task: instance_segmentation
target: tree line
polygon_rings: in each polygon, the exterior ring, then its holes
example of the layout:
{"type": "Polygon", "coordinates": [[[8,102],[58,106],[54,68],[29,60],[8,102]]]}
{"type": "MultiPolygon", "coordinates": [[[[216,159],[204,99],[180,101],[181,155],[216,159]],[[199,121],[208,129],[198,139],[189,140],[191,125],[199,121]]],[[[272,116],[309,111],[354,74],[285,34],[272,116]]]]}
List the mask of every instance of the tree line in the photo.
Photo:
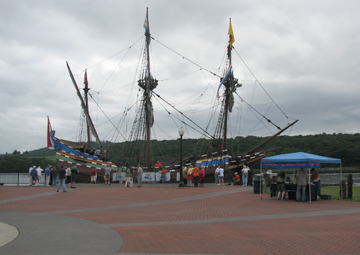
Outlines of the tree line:
{"type": "MultiPolygon", "coordinates": [[[[289,136],[279,136],[257,150],[258,151],[265,150],[267,156],[271,156],[288,153],[299,152],[304,152],[324,156],[342,159],[343,166],[360,166],[360,133],[352,134],[330,134],[322,133],[324,134],[289,136]]],[[[153,140],[151,144],[152,158],[154,164],[160,158],[179,159],[180,151],[180,139],[175,140],[153,140]]],[[[122,143],[110,144],[107,148],[107,154],[109,159],[114,162],[131,162],[130,165],[138,161],[137,151],[132,148],[132,143],[122,143]],[[132,163],[131,159],[136,159],[132,163]]],[[[270,137],[263,137],[249,136],[247,137],[240,137],[232,138],[227,140],[227,148],[231,155],[241,155],[245,154],[270,137]]],[[[195,157],[201,155],[210,153],[213,141],[206,139],[183,139],[182,152],[183,158],[190,157],[195,157]]],[[[213,146],[213,151],[218,150],[213,146]]],[[[142,143],[142,148],[145,149],[145,147],[142,143]]]]}
{"type": "MultiPolygon", "coordinates": [[[[314,135],[280,136],[271,141],[257,151],[267,150],[266,155],[271,156],[287,153],[298,152],[303,152],[341,159],[343,166],[352,167],[356,167],[360,166],[360,133],[352,134],[327,134],[323,133],[314,135]]],[[[35,165],[44,168],[48,165],[56,165],[54,151],[46,148],[42,148],[25,154],[5,155],[0,155],[0,172],[27,172],[30,166],[35,165]]],[[[141,160],[140,151],[145,148],[143,143],[140,144],[141,148],[134,149],[133,142],[124,142],[122,143],[107,143],[106,149],[108,159],[121,165],[125,164],[134,165],[141,160]]],[[[180,139],[175,140],[153,140],[151,145],[153,165],[158,160],[163,158],[170,159],[179,160],[180,154],[180,139]]],[[[227,140],[227,147],[231,155],[241,155],[245,154],[259,144],[269,138],[265,137],[248,136],[232,138],[227,140]]],[[[206,139],[183,139],[183,158],[192,157],[210,153],[213,141],[206,139]]],[[[213,151],[218,150],[213,145],[213,151]]]]}

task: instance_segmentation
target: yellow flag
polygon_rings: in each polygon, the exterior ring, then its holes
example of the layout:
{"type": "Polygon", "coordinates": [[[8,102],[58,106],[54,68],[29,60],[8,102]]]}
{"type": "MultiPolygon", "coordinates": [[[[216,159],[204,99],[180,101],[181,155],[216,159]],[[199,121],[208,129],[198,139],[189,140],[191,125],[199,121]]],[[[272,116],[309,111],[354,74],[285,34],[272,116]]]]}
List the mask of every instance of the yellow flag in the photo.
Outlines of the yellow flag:
{"type": "Polygon", "coordinates": [[[228,29],[229,38],[229,42],[230,48],[232,48],[232,44],[233,44],[235,40],[233,32],[231,23],[231,19],[230,18],[229,31],[228,29]]]}

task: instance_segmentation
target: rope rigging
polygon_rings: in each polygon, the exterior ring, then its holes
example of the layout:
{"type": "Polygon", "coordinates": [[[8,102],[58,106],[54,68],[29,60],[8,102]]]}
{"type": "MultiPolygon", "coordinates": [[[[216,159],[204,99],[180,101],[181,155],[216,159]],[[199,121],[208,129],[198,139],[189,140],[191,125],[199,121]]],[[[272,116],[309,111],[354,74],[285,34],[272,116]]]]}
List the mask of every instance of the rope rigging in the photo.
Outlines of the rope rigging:
{"type": "Polygon", "coordinates": [[[122,134],[118,129],[113,123],[111,120],[102,109],[95,100],[92,96],[93,95],[89,94],[90,96],[98,107],[102,112],[108,120],[118,132],[125,140],[126,141],[125,135],[124,137],[122,134]]]}
{"type": "Polygon", "coordinates": [[[268,96],[276,106],[283,114],[287,119],[288,117],[283,111],[275,102],[270,95],[265,89],[253,73],[245,62],[237,51],[233,45],[233,48],[236,53],[243,63],[248,70],[254,78],[256,81],[261,87],[268,96]]]}
{"type": "MultiPolygon", "coordinates": [[[[206,134],[210,137],[214,139],[214,137],[212,135],[202,128],[188,117],[185,115],[174,106],[172,105],[164,99],[158,94],[156,92],[152,91],[152,94],[155,95],[171,107],[179,113],[184,117],[187,119],[197,127],[200,129],[206,134]]],[[[197,130],[190,126],[186,123],[182,121],[179,119],[182,123],[197,131],[197,130]]],[[[172,114],[168,111],[167,110],[168,114],[172,114]]]]}
{"type": "Polygon", "coordinates": [[[278,129],[280,130],[281,128],[273,123],[270,119],[267,118],[263,115],[257,110],[243,99],[237,92],[234,92],[246,105],[256,112],[265,119],[268,120],[266,121],[273,125],[278,129]]]}
{"type": "Polygon", "coordinates": [[[178,55],[184,59],[195,65],[217,77],[222,78],[219,75],[207,69],[202,66],[201,66],[193,61],[177,52],[169,47],[165,45],[159,41],[152,37],[151,36],[152,40],[153,40],[157,42],[161,45],[163,46],[174,53],[178,55]]]}

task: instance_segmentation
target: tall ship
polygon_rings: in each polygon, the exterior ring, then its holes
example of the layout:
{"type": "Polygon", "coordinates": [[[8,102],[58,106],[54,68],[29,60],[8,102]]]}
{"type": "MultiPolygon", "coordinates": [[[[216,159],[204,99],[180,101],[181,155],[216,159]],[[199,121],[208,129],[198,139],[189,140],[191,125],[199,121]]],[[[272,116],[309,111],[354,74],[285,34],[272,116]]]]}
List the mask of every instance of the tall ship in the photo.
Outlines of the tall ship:
{"type": "MultiPolygon", "coordinates": [[[[116,68],[124,66],[128,75],[128,66],[124,64],[125,59],[140,41],[144,43],[137,49],[140,49],[132,77],[138,77],[128,82],[120,85],[120,89],[110,89],[106,92],[113,94],[118,90],[124,96],[126,87],[129,95],[124,106],[122,113],[112,117],[103,111],[97,101],[93,100],[106,118],[109,132],[104,135],[111,138],[111,143],[104,146],[97,132],[99,125],[95,125],[91,117],[89,106],[89,96],[92,100],[94,93],[101,96],[103,92],[95,91],[91,95],[88,83],[88,69],[84,69],[84,86],[82,94],[77,84],[75,76],[72,71],[68,62],[66,64],[71,80],[81,104],[82,112],[82,120],[85,137],[81,136],[78,141],[69,141],[56,138],[55,133],[51,128],[50,120],[48,120],[48,147],[55,150],[58,166],[76,166],[80,170],[79,181],[90,181],[90,170],[95,169],[100,177],[105,167],[109,166],[113,170],[118,170],[125,166],[129,168],[141,165],[145,171],[158,171],[154,166],[155,162],[160,160],[164,167],[178,171],[180,165],[203,165],[207,167],[206,174],[212,177],[217,165],[223,164],[225,169],[234,171],[246,164],[252,164],[265,156],[266,152],[275,148],[264,148],[267,143],[295,124],[297,120],[289,122],[287,117],[280,108],[287,121],[283,128],[274,123],[262,113],[260,108],[247,103],[236,91],[244,87],[234,75],[233,51],[235,39],[230,18],[227,47],[220,67],[211,69],[200,64],[180,53],[151,36],[148,12],[147,8],[144,26],[145,32],[142,38],[123,51],[116,68]],[[233,150],[229,145],[229,140],[241,135],[241,130],[235,125],[245,123],[236,119],[242,114],[241,107],[246,107],[248,111],[258,116],[257,127],[260,123],[268,130],[276,128],[267,139],[251,149],[245,151],[233,150]],[[193,145],[192,155],[185,155],[181,164],[178,158],[169,158],[169,152],[159,149],[160,138],[162,133],[171,139],[176,140],[179,136],[169,134],[165,127],[171,124],[176,132],[182,126],[185,131],[184,138],[201,140],[193,145]],[[163,56],[163,63],[171,58],[184,60],[191,68],[178,68],[179,74],[170,75],[163,69],[161,74],[166,73],[170,76],[157,80],[153,75],[152,57],[151,52],[159,52],[151,49],[152,44],[160,46],[172,56],[163,56]],[[182,84],[195,83],[189,87],[196,91],[193,95],[187,91],[182,95],[179,89],[182,84]],[[90,151],[94,148],[107,153],[100,156],[93,155],[90,151]],[[208,75],[207,83],[203,86],[203,82],[193,82],[208,75]],[[160,112],[159,107],[165,112],[168,120],[160,112]],[[170,91],[170,99],[165,98],[170,91]],[[182,82],[183,77],[188,80],[182,82]],[[159,91],[156,90],[160,82],[159,91]],[[156,158],[151,155],[157,154],[156,158]]],[[[253,82],[259,84],[254,75],[253,82]]],[[[117,70],[113,69],[111,76],[117,70]]],[[[170,148],[176,151],[180,148],[170,148]]],[[[241,59],[240,55],[236,52],[237,56],[241,59]]],[[[173,62],[169,62],[169,68],[173,62]]],[[[271,100],[271,106],[275,103],[271,100]]]]}
{"type": "MultiPolygon", "coordinates": [[[[241,171],[243,165],[250,165],[266,156],[266,152],[274,150],[279,148],[271,148],[263,149],[263,147],[273,139],[294,125],[298,120],[286,124],[286,126],[282,128],[273,123],[269,118],[257,111],[257,109],[249,104],[237,93],[237,89],[241,88],[242,84],[234,77],[234,73],[232,59],[235,39],[230,18],[228,33],[229,39],[226,51],[226,55],[224,63],[223,72],[220,78],[216,96],[219,100],[221,105],[214,134],[213,135],[209,153],[198,156],[196,162],[198,166],[202,165],[206,167],[206,174],[211,174],[215,171],[215,167],[222,163],[225,170],[241,171]],[[275,127],[277,131],[267,139],[256,146],[241,154],[233,155],[228,148],[228,140],[229,120],[234,108],[235,100],[235,96],[246,104],[247,104],[251,111],[258,113],[260,119],[263,119],[267,123],[275,127]]],[[[256,81],[258,80],[254,77],[256,81]]]]}

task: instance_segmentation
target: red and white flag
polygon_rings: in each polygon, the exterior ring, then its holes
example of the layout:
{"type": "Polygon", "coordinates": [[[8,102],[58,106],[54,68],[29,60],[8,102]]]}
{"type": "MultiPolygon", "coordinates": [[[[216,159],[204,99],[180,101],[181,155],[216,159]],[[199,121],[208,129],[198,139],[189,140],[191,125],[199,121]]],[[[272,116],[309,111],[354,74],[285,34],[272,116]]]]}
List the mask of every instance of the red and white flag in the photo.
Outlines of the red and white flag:
{"type": "Polygon", "coordinates": [[[47,136],[47,148],[51,149],[55,149],[54,148],[53,134],[49,118],[48,116],[48,121],[47,136]]]}

